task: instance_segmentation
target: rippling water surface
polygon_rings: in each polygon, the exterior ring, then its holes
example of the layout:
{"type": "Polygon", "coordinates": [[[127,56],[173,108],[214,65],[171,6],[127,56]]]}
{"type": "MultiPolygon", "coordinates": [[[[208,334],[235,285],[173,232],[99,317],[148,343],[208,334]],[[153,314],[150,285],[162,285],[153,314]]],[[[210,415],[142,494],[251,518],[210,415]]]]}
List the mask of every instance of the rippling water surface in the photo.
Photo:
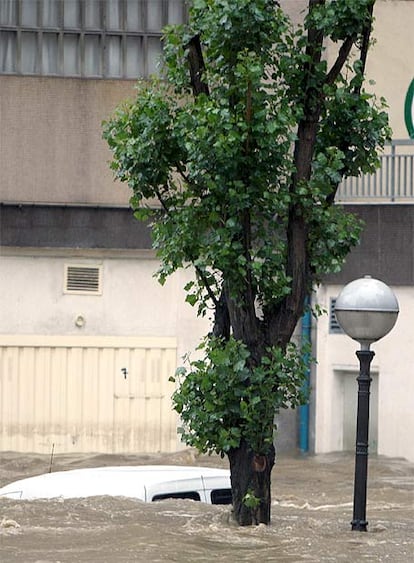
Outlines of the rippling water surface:
{"type": "MultiPolygon", "coordinates": [[[[325,562],[388,561],[394,563],[414,561],[414,465],[404,461],[378,457],[370,457],[367,517],[369,522],[369,533],[351,532],[353,482],[353,456],[344,454],[303,457],[281,456],[273,472],[272,487],[272,525],[241,529],[232,522],[230,507],[207,505],[188,500],[169,500],[152,504],[124,498],[98,497],[82,499],[43,501],[17,501],[0,498],[0,563],[64,563],[87,562],[93,563],[140,562],[146,563],[169,562],[189,563],[208,562],[325,562]]],[[[172,455],[148,456],[115,456],[103,455],[55,456],[53,470],[106,465],[137,465],[143,463],[194,464],[226,467],[225,461],[215,458],[195,457],[190,451],[172,455]]],[[[0,486],[22,477],[47,472],[49,467],[48,456],[4,453],[0,455],[0,486]]]]}

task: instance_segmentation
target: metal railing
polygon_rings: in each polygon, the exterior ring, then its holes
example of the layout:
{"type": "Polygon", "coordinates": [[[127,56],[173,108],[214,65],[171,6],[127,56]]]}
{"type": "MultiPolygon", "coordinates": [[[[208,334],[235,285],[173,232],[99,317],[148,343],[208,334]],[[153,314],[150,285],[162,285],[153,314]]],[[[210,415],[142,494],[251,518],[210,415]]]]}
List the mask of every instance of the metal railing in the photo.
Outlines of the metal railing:
{"type": "Polygon", "coordinates": [[[410,140],[394,140],[386,146],[381,158],[381,167],[373,174],[366,174],[352,178],[347,178],[341,183],[336,196],[336,201],[341,203],[370,202],[394,202],[401,203],[414,201],[414,139],[410,140]]]}

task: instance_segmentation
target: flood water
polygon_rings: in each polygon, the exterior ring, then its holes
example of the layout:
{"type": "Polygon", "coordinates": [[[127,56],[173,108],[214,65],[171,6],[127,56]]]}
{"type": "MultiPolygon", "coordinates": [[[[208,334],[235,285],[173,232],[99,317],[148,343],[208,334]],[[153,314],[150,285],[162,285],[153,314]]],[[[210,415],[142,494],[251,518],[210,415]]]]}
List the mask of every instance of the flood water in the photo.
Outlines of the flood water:
{"type": "MultiPolygon", "coordinates": [[[[272,522],[270,526],[240,528],[232,522],[230,506],[207,505],[188,500],[168,500],[156,503],[149,503],[123,498],[97,497],[84,499],[37,501],[18,501],[0,498],[0,563],[74,563],[78,562],[99,563],[135,562],[144,563],[173,562],[181,563],[222,562],[377,562],[388,561],[393,563],[414,562],[414,465],[405,461],[373,456],[369,460],[368,500],[367,515],[370,530],[366,533],[351,531],[354,459],[352,455],[343,453],[305,457],[281,455],[273,471],[272,484],[272,522]]],[[[176,454],[131,456],[109,455],[62,455],[54,457],[53,470],[109,465],[174,464],[227,467],[226,461],[215,457],[198,457],[189,451],[176,454]]],[[[7,452],[0,454],[0,487],[19,478],[47,472],[51,461],[48,456],[7,452]]]]}

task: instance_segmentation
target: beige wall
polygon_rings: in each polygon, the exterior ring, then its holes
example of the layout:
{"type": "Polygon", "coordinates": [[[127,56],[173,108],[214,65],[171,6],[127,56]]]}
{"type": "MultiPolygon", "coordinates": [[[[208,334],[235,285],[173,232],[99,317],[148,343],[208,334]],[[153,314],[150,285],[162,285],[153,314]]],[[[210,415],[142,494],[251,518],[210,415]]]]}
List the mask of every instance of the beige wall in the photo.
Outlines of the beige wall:
{"type": "Polygon", "coordinates": [[[414,77],[414,0],[377,0],[375,7],[375,20],[373,37],[376,41],[368,58],[367,71],[368,77],[376,81],[374,89],[378,96],[384,96],[389,106],[389,116],[394,138],[409,138],[404,121],[404,102],[407,90],[414,77]]]}
{"type": "Polygon", "coordinates": [[[303,20],[303,16],[306,12],[308,4],[308,0],[280,0],[280,4],[283,9],[289,16],[295,24],[300,22],[303,20]]]}
{"type": "Polygon", "coordinates": [[[0,200],[4,202],[18,202],[126,205],[130,196],[128,188],[123,185],[115,185],[108,164],[110,152],[102,138],[101,120],[107,119],[122,100],[134,96],[134,82],[122,81],[67,79],[36,77],[21,77],[1,76],[0,81],[0,163],[1,175],[0,200]]]}

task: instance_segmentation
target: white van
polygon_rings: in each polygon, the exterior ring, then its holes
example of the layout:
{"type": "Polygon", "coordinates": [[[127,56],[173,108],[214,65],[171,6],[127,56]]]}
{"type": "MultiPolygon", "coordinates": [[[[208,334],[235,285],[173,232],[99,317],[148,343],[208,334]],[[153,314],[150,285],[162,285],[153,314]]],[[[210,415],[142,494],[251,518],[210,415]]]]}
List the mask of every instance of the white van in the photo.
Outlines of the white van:
{"type": "Polygon", "coordinates": [[[78,498],[107,495],[134,498],[149,502],[171,498],[190,499],[211,504],[231,504],[232,500],[230,480],[230,474],[229,470],[201,467],[151,465],[145,466],[122,466],[79,469],[49,473],[23,479],[7,485],[0,489],[0,497],[26,500],[60,498],[78,498]]]}

